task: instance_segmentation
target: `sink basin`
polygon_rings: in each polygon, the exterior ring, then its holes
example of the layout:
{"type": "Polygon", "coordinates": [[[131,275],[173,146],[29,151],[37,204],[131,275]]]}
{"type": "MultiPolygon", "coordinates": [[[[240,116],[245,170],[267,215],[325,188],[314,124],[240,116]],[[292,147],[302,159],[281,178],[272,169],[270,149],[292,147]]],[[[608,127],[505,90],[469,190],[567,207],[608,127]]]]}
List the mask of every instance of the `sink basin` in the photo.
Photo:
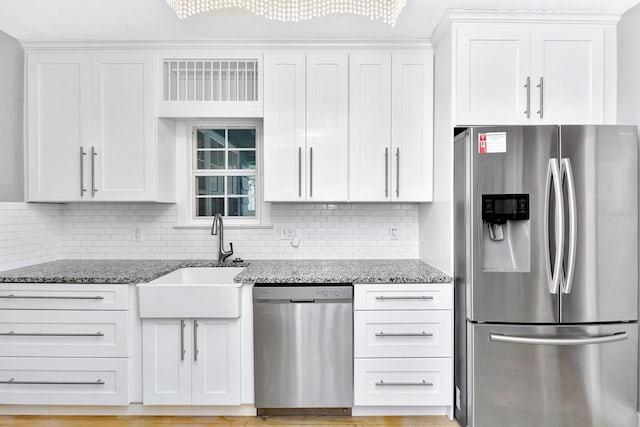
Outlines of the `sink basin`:
{"type": "Polygon", "coordinates": [[[139,294],[139,317],[144,318],[238,318],[241,314],[241,297],[242,283],[233,283],[233,278],[245,268],[225,267],[196,268],[179,269],[150,282],[137,285],[139,294]]]}

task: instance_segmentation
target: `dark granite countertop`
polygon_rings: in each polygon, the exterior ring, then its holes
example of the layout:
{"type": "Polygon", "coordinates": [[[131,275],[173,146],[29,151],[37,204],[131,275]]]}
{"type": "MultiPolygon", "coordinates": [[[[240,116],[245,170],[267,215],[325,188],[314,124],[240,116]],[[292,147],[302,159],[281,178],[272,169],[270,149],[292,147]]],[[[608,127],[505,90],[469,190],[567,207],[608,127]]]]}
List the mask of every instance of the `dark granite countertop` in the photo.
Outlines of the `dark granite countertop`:
{"type": "Polygon", "coordinates": [[[59,260],[0,272],[0,282],[9,283],[84,283],[131,284],[148,282],[178,269],[188,267],[248,267],[233,279],[237,282],[258,283],[443,283],[451,282],[451,277],[419,260],[256,260],[239,263],[229,262],[222,264],[209,260],[59,260]]]}
{"type": "Polygon", "coordinates": [[[412,259],[408,260],[259,260],[251,261],[250,266],[234,278],[238,282],[271,283],[437,283],[447,283],[452,281],[451,277],[419,260],[412,259]]]}

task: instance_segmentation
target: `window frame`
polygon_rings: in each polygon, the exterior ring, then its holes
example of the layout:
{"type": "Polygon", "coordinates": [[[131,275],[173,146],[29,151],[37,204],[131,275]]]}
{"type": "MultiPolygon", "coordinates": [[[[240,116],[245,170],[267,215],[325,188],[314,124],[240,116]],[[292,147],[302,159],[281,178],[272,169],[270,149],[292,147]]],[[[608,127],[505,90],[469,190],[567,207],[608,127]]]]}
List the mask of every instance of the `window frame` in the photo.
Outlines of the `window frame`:
{"type": "MultiPolygon", "coordinates": [[[[255,192],[256,217],[224,216],[224,224],[233,228],[271,228],[269,205],[263,201],[263,136],[261,119],[243,119],[229,118],[223,119],[182,120],[176,121],[176,131],[177,153],[176,161],[177,183],[177,228],[185,227],[206,228],[211,227],[213,217],[196,217],[196,205],[197,201],[196,176],[223,176],[225,180],[225,190],[227,186],[227,176],[246,176],[255,174],[256,183],[255,192]],[[197,169],[197,142],[196,130],[201,128],[216,129],[255,129],[256,137],[256,169],[253,173],[248,169],[197,169]]],[[[234,151],[225,147],[224,152],[234,151]]],[[[224,199],[228,201],[228,196],[225,191],[224,199]]],[[[228,158],[224,166],[228,167],[228,158]]]]}

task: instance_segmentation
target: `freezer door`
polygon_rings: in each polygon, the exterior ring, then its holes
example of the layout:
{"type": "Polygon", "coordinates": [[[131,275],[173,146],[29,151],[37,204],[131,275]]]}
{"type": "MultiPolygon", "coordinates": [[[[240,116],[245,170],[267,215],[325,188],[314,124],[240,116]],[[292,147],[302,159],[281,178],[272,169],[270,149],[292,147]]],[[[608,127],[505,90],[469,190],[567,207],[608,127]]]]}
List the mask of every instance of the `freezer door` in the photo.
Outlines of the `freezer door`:
{"type": "Polygon", "coordinates": [[[547,267],[554,255],[553,234],[547,239],[544,230],[544,220],[549,217],[549,207],[545,208],[545,198],[548,194],[552,204],[554,192],[547,179],[551,159],[558,160],[558,128],[554,126],[531,126],[527,127],[504,127],[474,128],[470,130],[467,144],[468,170],[471,203],[465,205],[467,220],[471,225],[471,275],[467,289],[467,317],[475,321],[521,323],[555,323],[559,321],[558,293],[552,295],[547,274],[547,267]],[[529,194],[530,221],[519,221],[518,227],[525,226],[524,232],[520,231],[517,241],[511,241],[508,235],[515,222],[505,225],[504,239],[500,241],[488,241],[488,226],[482,219],[482,195],[506,194],[529,194]],[[509,271],[500,271],[499,264],[511,262],[512,255],[518,250],[517,245],[526,245],[527,256],[517,260],[516,267],[509,271]],[[502,132],[506,133],[503,146],[497,135],[502,132]],[[489,145],[482,146],[482,140],[493,139],[489,145]],[[552,252],[546,257],[544,248],[546,244],[552,252]]]}
{"type": "Polygon", "coordinates": [[[565,281],[562,287],[561,321],[565,323],[583,323],[637,320],[638,262],[638,143],[634,126],[562,126],[560,135],[562,163],[565,171],[564,181],[566,222],[564,261],[565,281]],[[572,187],[575,191],[575,209],[571,209],[572,187]]]}
{"type": "Polygon", "coordinates": [[[469,351],[469,392],[468,427],[530,426],[561,427],[571,426],[590,427],[636,427],[637,361],[637,323],[575,326],[512,326],[468,323],[469,351]]]}

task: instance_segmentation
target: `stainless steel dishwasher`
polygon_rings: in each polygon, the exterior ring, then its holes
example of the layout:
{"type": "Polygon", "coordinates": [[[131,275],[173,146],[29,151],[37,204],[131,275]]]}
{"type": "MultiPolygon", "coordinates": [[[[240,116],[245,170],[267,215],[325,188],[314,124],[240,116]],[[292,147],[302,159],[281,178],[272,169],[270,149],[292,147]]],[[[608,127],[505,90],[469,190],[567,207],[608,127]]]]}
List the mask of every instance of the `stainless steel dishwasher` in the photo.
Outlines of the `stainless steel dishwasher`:
{"type": "Polygon", "coordinates": [[[256,284],[253,289],[254,333],[255,403],[259,415],[301,412],[302,407],[311,412],[321,412],[350,414],[353,401],[353,310],[353,289],[351,285],[266,285],[256,284]]]}

